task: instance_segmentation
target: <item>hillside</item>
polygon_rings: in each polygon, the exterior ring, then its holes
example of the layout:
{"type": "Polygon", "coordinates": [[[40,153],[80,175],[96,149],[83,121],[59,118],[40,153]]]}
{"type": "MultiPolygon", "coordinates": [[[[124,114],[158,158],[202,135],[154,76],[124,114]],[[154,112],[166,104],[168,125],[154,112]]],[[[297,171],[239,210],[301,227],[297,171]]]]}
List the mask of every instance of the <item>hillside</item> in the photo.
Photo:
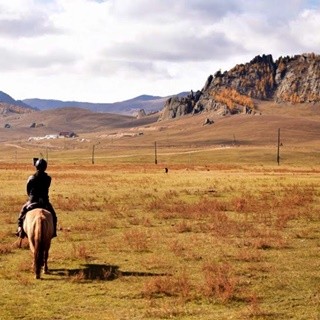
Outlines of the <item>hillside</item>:
{"type": "Polygon", "coordinates": [[[146,117],[142,119],[136,119],[135,117],[108,113],[97,113],[86,109],[78,108],[59,108],[55,109],[21,114],[16,114],[4,117],[0,117],[0,141],[6,141],[22,139],[25,140],[32,136],[40,136],[56,134],[62,131],[73,132],[77,134],[89,133],[93,133],[105,130],[111,130],[124,129],[142,125],[157,121],[157,115],[146,117]]]}
{"type": "Polygon", "coordinates": [[[307,104],[301,104],[293,109],[290,104],[283,104],[281,108],[281,112],[278,112],[278,106],[270,102],[262,102],[259,107],[259,114],[253,116],[244,114],[221,116],[214,111],[210,111],[194,115],[186,115],[182,117],[160,121],[154,127],[158,130],[148,134],[155,140],[158,141],[159,145],[183,146],[193,149],[199,148],[220,147],[249,146],[255,147],[260,146],[276,146],[278,129],[281,129],[284,147],[293,147],[306,148],[312,146],[313,151],[320,152],[320,104],[312,106],[307,104]],[[205,124],[207,119],[211,120],[212,124],[205,124]]]}
{"type": "MultiPolygon", "coordinates": [[[[318,150],[320,145],[320,110],[319,105],[300,104],[294,108],[289,104],[283,104],[279,112],[276,103],[264,102],[259,105],[259,114],[254,116],[243,114],[228,116],[220,116],[214,111],[172,119],[157,121],[159,115],[148,116],[141,119],[129,116],[104,113],[96,113],[85,109],[75,108],[63,108],[7,117],[0,120],[0,142],[19,141],[23,143],[33,136],[41,136],[57,134],[62,131],[73,131],[80,137],[73,142],[73,147],[82,148],[82,144],[76,144],[83,139],[99,140],[101,144],[109,144],[111,138],[115,141],[117,146],[131,148],[150,147],[157,141],[159,146],[173,148],[185,148],[189,149],[226,147],[241,146],[275,146],[277,142],[277,130],[281,128],[284,146],[308,147],[312,146],[314,151],[318,150]],[[4,128],[5,121],[11,124],[10,128],[4,128]],[[205,124],[207,119],[211,119],[211,124],[205,124]],[[30,127],[33,123],[37,123],[35,127],[30,127]],[[317,144],[318,148],[314,149],[317,144]]],[[[52,140],[51,145],[56,144],[52,140]]]]}
{"type": "Polygon", "coordinates": [[[0,102],[0,116],[4,117],[13,114],[17,114],[30,113],[36,111],[33,109],[28,107],[11,104],[0,102]]]}
{"type": "Polygon", "coordinates": [[[12,106],[15,106],[20,107],[16,109],[21,111],[17,112],[20,113],[24,108],[27,109],[27,112],[30,112],[30,110],[34,110],[37,108],[34,108],[31,106],[27,104],[22,101],[13,99],[10,95],[7,94],[2,91],[0,91],[0,103],[2,107],[4,106],[6,107],[11,106],[10,108],[11,108],[10,112],[15,112],[13,107],[12,106]]]}

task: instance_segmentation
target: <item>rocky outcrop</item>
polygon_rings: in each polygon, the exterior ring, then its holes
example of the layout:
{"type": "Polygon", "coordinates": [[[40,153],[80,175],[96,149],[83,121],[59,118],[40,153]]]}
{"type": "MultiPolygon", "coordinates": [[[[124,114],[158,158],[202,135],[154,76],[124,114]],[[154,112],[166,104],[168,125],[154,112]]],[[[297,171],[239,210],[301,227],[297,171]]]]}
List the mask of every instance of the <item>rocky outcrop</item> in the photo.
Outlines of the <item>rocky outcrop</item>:
{"type": "Polygon", "coordinates": [[[308,103],[320,102],[320,55],[310,54],[304,54],[299,56],[295,56],[292,58],[287,57],[278,59],[275,80],[277,84],[277,89],[274,98],[276,102],[308,103]]]}
{"type": "Polygon", "coordinates": [[[195,108],[196,104],[199,100],[201,95],[201,91],[197,91],[195,95],[192,90],[191,93],[186,97],[172,97],[167,100],[163,109],[160,119],[175,118],[191,113],[195,108]]]}
{"type": "Polygon", "coordinates": [[[146,113],[144,109],[140,109],[137,113],[137,119],[140,119],[146,117],[146,113]]]}
{"type": "Polygon", "coordinates": [[[230,70],[223,73],[219,71],[214,74],[209,76],[202,90],[198,91],[195,96],[192,91],[186,98],[171,98],[166,102],[159,120],[178,117],[187,114],[193,114],[212,110],[217,112],[222,115],[241,113],[255,114],[255,101],[260,100],[270,100],[279,103],[283,102],[298,103],[309,103],[320,102],[320,55],[310,54],[304,54],[291,57],[281,57],[274,62],[272,55],[267,55],[257,56],[248,63],[237,65],[230,70]]]}

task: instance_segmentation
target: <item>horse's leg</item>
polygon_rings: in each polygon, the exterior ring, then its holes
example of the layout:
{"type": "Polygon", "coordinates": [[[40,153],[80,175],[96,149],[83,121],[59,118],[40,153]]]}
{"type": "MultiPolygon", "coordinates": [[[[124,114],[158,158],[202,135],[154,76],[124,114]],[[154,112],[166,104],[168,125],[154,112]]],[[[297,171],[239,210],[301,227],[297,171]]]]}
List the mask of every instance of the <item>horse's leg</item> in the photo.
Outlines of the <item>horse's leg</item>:
{"type": "Polygon", "coordinates": [[[38,256],[36,252],[34,254],[34,264],[33,262],[34,268],[35,278],[38,279],[40,279],[40,275],[41,267],[38,262],[38,256]]]}
{"type": "Polygon", "coordinates": [[[48,267],[47,263],[48,257],[48,250],[45,250],[44,257],[44,268],[43,273],[46,274],[48,273],[48,267]]]}
{"type": "Polygon", "coordinates": [[[32,253],[33,258],[32,265],[32,271],[35,272],[36,268],[35,270],[36,266],[36,258],[35,253],[33,250],[32,253]]]}
{"type": "Polygon", "coordinates": [[[36,266],[35,261],[33,261],[32,266],[32,270],[35,274],[36,268],[36,266]]]}
{"type": "Polygon", "coordinates": [[[35,240],[34,249],[34,270],[36,277],[34,278],[39,279],[40,279],[41,276],[40,275],[43,264],[44,254],[43,249],[41,244],[41,240],[37,239],[35,240]]]}
{"type": "Polygon", "coordinates": [[[32,267],[34,274],[35,272],[35,277],[36,279],[40,279],[40,270],[38,266],[38,247],[30,238],[29,241],[29,245],[31,250],[33,254],[33,260],[32,267]]]}

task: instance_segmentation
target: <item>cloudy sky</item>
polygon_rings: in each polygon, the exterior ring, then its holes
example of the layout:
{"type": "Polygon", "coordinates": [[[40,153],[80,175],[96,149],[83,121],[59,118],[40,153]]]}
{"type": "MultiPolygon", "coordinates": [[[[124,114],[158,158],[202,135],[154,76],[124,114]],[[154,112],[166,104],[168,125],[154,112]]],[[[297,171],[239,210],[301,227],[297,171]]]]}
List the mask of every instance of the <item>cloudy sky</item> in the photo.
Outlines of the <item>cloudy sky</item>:
{"type": "Polygon", "coordinates": [[[35,98],[84,101],[91,102],[112,102],[126,100],[142,94],[166,96],[185,91],[201,89],[209,75],[219,70],[223,71],[228,70],[237,64],[248,62],[258,54],[272,54],[274,58],[308,52],[320,53],[320,0],[0,0],[0,90],[10,95],[15,99],[35,98]]]}

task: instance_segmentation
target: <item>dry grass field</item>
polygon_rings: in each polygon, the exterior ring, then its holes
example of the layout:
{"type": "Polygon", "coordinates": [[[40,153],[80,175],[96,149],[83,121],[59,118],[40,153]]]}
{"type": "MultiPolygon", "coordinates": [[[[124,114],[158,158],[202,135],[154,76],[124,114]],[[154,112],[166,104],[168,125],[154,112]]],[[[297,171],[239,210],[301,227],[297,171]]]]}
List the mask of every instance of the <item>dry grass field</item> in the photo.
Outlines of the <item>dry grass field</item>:
{"type": "Polygon", "coordinates": [[[23,182],[30,172],[30,166],[2,164],[0,169],[2,202],[0,214],[0,249],[1,319],[87,319],[92,317],[106,319],[318,319],[320,314],[319,286],[320,186],[320,168],[260,167],[222,165],[192,166],[175,165],[167,174],[154,165],[51,165],[48,171],[53,177],[51,200],[57,210],[59,221],[58,237],[53,240],[49,261],[50,274],[36,281],[31,270],[31,255],[25,242],[20,249],[13,234],[19,209],[25,200],[23,182]]]}
{"type": "Polygon", "coordinates": [[[142,123],[137,126],[114,127],[92,132],[83,132],[75,139],[28,141],[26,137],[2,138],[0,145],[0,297],[0,319],[188,319],[320,319],[320,205],[319,114],[300,109],[298,116],[287,112],[275,117],[273,112],[265,112],[260,116],[239,116],[228,118],[217,118],[212,126],[203,126],[204,115],[173,121],[142,123]],[[49,197],[58,214],[58,237],[53,240],[49,260],[50,274],[42,276],[42,280],[35,280],[31,268],[31,254],[25,241],[20,249],[15,234],[17,214],[25,200],[25,181],[33,171],[30,159],[43,155],[49,162],[48,172],[53,179],[49,197]],[[281,127],[281,164],[276,163],[277,129],[281,127]]]}

